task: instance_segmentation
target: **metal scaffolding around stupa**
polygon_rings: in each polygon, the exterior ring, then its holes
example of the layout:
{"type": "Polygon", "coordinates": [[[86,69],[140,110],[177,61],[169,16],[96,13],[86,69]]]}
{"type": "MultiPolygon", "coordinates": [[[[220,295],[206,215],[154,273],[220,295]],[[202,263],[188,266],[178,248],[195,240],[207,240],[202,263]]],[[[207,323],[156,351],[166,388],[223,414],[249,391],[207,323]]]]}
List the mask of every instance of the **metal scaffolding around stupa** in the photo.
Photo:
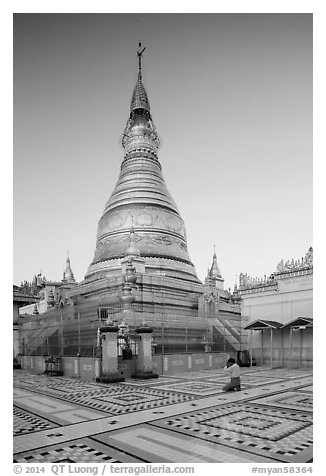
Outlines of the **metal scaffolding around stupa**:
{"type": "Polygon", "coordinates": [[[121,140],[124,154],[117,183],[106,204],[98,225],[95,254],[83,281],[75,284],[69,258],[67,258],[64,280],[69,283],[69,298],[65,298],[60,309],[53,306],[47,310],[47,319],[40,328],[39,319],[35,324],[35,336],[26,335],[25,347],[29,349],[58,348],[63,355],[94,355],[97,351],[97,330],[101,322],[109,320],[129,329],[131,333],[140,325],[145,323],[151,326],[158,353],[198,352],[219,349],[223,351],[238,350],[241,338],[238,330],[240,326],[240,306],[229,291],[224,290],[224,282],[219,269],[215,252],[212,265],[204,284],[198,278],[193,264],[188,253],[185,226],[177,207],[165,184],[158,155],[160,140],[153,121],[147,93],[143,84],[142,60],[145,49],[139,43],[138,56],[138,77],[131,99],[129,115],[121,140]]]}

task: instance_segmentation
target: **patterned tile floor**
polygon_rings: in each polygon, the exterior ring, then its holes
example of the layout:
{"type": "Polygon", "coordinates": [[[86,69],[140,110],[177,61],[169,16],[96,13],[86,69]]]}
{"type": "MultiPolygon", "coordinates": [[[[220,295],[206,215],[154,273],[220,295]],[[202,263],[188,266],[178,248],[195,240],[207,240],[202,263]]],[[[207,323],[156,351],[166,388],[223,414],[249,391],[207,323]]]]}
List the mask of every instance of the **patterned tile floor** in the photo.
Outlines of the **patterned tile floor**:
{"type": "Polygon", "coordinates": [[[29,376],[29,379],[20,379],[13,383],[24,389],[29,389],[35,392],[39,392],[45,395],[53,397],[72,403],[79,405],[83,405],[94,409],[117,414],[142,410],[155,407],[191,400],[195,398],[193,395],[183,394],[153,388],[137,387],[133,385],[119,383],[107,385],[86,384],[61,378],[57,382],[49,381],[50,377],[46,377],[42,376],[29,376]],[[49,386],[45,385],[48,380],[49,386]]]}
{"type": "Polygon", "coordinates": [[[14,436],[31,433],[33,432],[56,427],[56,425],[42,418],[24,410],[14,407],[13,411],[14,423],[14,436]]]}
{"type": "MultiPolygon", "coordinates": [[[[199,396],[205,396],[214,394],[221,393],[223,385],[225,385],[225,379],[219,383],[208,382],[204,381],[190,381],[172,384],[167,384],[161,387],[156,387],[156,388],[168,390],[176,392],[180,392],[192,395],[199,396]]],[[[246,388],[248,387],[242,384],[242,388],[246,388]]]]}
{"type": "Polygon", "coordinates": [[[148,381],[130,381],[109,385],[78,381],[62,377],[49,377],[31,374],[21,370],[14,371],[14,462],[109,462],[113,463],[130,462],[208,462],[275,462],[304,463],[312,460],[312,373],[308,371],[258,368],[242,370],[242,392],[232,392],[225,394],[221,389],[227,379],[221,370],[184,373],[148,381]]]}
{"type": "Polygon", "coordinates": [[[158,426],[166,428],[172,428],[176,431],[191,435],[195,434],[197,438],[206,439],[232,448],[267,456],[290,462],[298,453],[303,452],[312,444],[312,416],[300,412],[269,409],[250,403],[234,403],[219,407],[214,407],[201,412],[195,412],[170,419],[165,419],[160,422],[151,423],[151,426],[158,426]]]}
{"type": "Polygon", "coordinates": [[[258,403],[270,406],[293,410],[300,410],[312,412],[313,408],[313,399],[312,395],[308,392],[306,394],[303,390],[295,392],[285,392],[285,393],[262,398],[253,401],[253,403],[258,403]]]}
{"type": "Polygon", "coordinates": [[[62,462],[97,463],[104,463],[108,462],[112,463],[131,462],[141,462],[141,460],[114,449],[108,451],[108,447],[89,438],[85,438],[81,440],[76,440],[63,445],[54,445],[49,448],[35,450],[22,453],[14,457],[14,463],[44,463],[48,462],[57,463],[62,462]]]}

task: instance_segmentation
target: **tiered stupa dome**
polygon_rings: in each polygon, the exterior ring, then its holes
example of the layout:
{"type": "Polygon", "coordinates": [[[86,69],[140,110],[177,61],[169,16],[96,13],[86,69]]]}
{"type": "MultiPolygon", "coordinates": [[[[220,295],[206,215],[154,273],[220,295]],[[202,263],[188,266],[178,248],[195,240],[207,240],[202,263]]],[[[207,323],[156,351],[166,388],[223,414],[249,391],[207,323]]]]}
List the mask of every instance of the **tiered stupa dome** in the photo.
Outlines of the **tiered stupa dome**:
{"type": "Polygon", "coordinates": [[[139,66],[137,83],[133,92],[130,108],[130,114],[122,138],[122,145],[125,152],[118,180],[114,190],[106,205],[98,226],[96,249],[93,261],[89,267],[85,279],[91,280],[117,273],[120,268],[120,259],[124,256],[129,244],[130,231],[132,227],[134,235],[133,239],[141,257],[145,260],[146,274],[158,274],[198,282],[195,269],[188,255],[186,233],[184,224],[176,205],[167,188],[162,173],[162,168],[157,155],[160,142],[152,119],[148,97],[142,81],[142,55],[144,51],[140,43],[138,53],[139,66]]]}

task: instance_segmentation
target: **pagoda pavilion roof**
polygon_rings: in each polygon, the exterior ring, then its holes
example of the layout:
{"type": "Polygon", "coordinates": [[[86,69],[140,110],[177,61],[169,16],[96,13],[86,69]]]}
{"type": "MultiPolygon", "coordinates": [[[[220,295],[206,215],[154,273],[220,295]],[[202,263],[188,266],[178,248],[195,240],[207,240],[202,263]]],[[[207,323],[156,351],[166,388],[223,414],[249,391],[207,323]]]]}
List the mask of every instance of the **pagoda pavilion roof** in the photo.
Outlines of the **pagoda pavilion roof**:
{"type": "Polygon", "coordinates": [[[260,330],[268,328],[273,329],[277,329],[282,327],[281,323],[277,321],[267,320],[258,319],[243,328],[246,330],[260,330]]]}
{"type": "Polygon", "coordinates": [[[283,325],[282,328],[288,328],[293,327],[291,328],[303,326],[308,327],[313,327],[313,318],[303,317],[299,317],[283,325]]]}

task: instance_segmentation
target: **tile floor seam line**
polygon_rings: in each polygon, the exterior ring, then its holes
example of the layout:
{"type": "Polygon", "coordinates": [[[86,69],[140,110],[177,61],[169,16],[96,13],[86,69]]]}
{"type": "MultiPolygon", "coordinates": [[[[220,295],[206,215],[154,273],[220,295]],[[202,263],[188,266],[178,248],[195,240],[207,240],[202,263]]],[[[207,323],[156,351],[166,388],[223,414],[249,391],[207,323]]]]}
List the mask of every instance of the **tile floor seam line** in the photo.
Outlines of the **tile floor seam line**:
{"type": "MultiPolygon", "coordinates": [[[[124,450],[121,450],[118,446],[114,446],[110,441],[110,444],[106,444],[106,445],[108,448],[112,448],[113,450],[122,452],[130,456],[134,456],[133,454],[128,452],[124,450]]],[[[98,435],[93,435],[88,438],[97,443],[100,443],[104,444],[101,441],[95,438],[98,435]]],[[[149,461],[143,460],[144,462],[148,462],[149,461]]],[[[138,456],[137,454],[137,458],[141,458],[138,456]]]]}
{"type": "Polygon", "coordinates": [[[310,416],[313,412],[313,410],[300,409],[296,408],[292,408],[289,406],[283,406],[275,404],[272,404],[262,403],[254,401],[255,402],[251,402],[254,403],[260,406],[265,407],[281,408],[294,411],[300,411],[301,413],[305,413],[310,416]]]}

